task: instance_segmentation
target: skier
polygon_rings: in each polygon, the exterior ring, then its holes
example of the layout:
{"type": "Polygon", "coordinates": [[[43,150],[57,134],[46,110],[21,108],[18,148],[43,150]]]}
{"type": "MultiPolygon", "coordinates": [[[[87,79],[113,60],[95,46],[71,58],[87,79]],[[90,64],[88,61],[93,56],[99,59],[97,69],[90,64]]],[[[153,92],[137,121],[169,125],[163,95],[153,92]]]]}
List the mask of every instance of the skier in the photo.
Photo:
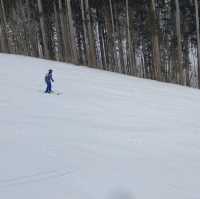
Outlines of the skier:
{"type": "Polygon", "coordinates": [[[51,69],[50,68],[48,72],[45,76],[45,81],[47,85],[47,87],[45,93],[51,93],[52,91],[51,81],[52,82],[54,82],[54,79],[52,77],[53,70],[51,69]]]}

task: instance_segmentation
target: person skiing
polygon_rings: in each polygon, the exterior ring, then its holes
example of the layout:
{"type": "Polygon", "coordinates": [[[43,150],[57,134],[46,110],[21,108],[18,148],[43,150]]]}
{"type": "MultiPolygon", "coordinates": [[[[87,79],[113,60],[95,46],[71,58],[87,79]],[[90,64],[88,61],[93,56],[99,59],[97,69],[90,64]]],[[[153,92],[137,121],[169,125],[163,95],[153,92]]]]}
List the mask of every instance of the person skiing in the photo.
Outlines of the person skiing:
{"type": "Polygon", "coordinates": [[[54,80],[52,76],[53,70],[51,69],[50,68],[48,72],[45,76],[45,81],[47,85],[47,87],[45,93],[51,93],[52,91],[52,87],[51,82],[54,82],[54,80]]]}

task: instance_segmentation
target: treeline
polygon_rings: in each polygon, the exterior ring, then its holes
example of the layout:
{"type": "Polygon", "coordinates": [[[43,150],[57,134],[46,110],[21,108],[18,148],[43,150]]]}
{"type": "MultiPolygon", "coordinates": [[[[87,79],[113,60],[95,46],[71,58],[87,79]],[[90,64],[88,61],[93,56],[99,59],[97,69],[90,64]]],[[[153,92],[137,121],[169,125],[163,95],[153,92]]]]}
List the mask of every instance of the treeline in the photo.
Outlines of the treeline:
{"type": "Polygon", "coordinates": [[[0,0],[0,51],[8,53],[19,54],[73,63],[131,75],[163,81],[177,83],[184,85],[200,88],[200,50],[199,27],[199,4],[198,0],[14,0],[0,0]]]}

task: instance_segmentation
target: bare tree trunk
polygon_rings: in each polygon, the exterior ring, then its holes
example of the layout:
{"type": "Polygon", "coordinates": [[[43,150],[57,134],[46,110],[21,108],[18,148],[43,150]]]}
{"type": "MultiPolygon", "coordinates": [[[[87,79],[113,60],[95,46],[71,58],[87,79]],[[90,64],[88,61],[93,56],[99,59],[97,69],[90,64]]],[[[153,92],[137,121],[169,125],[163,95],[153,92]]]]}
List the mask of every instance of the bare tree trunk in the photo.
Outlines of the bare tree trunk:
{"type": "Polygon", "coordinates": [[[6,20],[5,9],[3,0],[1,0],[0,3],[1,4],[0,7],[0,20],[1,24],[0,22],[1,28],[0,26],[1,30],[1,47],[3,52],[5,52],[9,53],[9,47],[7,34],[6,29],[6,24],[7,24],[6,20]]]}
{"type": "Polygon", "coordinates": [[[40,38],[41,40],[40,35],[37,31],[36,36],[36,38],[35,39],[37,43],[37,49],[39,58],[42,58],[43,56],[43,49],[42,48],[40,38]]]}
{"type": "Polygon", "coordinates": [[[195,4],[196,18],[196,23],[197,39],[197,51],[198,67],[198,88],[200,88],[200,35],[199,30],[200,32],[199,23],[199,11],[198,4],[198,0],[195,0],[195,4]]]}
{"type": "Polygon", "coordinates": [[[56,34],[54,41],[55,39],[55,56],[56,60],[63,61],[64,59],[64,54],[63,50],[64,51],[62,43],[60,28],[59,21],[58,13],[56,3],[56,1],[54,1],[53,5],[54,9],[55,21],[55,30],[56,28],[55,33],[56,31],[55,35],[56,34]]]}
{"type": "Polygon", "coordinates": [[[23,30],[23,34],[24,38],[22,44],[21,44],[23,47],[23,54],[30,55],[28,56],[32,55],[29,53],[31,52],[30,48],[30,44],[29,40],[30,41],[29,37],[28,30],[26,23],[27,19],[25,11],[26,11],[26,5],[23,5],[23,4],[22,0],[18,0],[18,7],[19,5],[18,9],[21,11],[21,15],[23,30]]]}
{"type": "Polygon", "coordinates": [[[152,11],[154,24],[153,37],[153,63],[154,67],[153,65],[154,71],[154,77],[156,80],[160,80],[161,78],[161,68],[160,51],[159,34],[159,25],[157,24],[156,7],[155,0],[151,0],[152,11]]]}
{"type": "Polygon", "coordinates": [[[190,46],[189,48],[190,43],[189,38],[187,39],[185,39],[183,44],[184,46],[183,56],[184,60],[183,58],[185,69],[185,80],[186,86],[190,86],[190,52],[189,54],[190,50],[190,46]]]}
{"type": "Polygon", "coordinates": [[[42,34],[43,46],[43,47],[45,58],[49,58],[49,52],[47,40],[46,35],[46,31],[44,17],[42,2],[42,0],[37,0],[38,4],[39,13],[40,17],[40,25],[42,34]]]}
{"type": "Polygon", "coordinates": [[[90,55],[88,59],[89,63],[88,62],[89,66],[97,67],[95,66],[97,66],[96,57],[96,49],[95,44],[94,35],[91,22],[90,9],[89,5],[89,1],[87,0],[85,0],[85,2],[86,16],[88,33],[89,43],[89,53],[90,55]]]}
{"type": "Polygon", "coordinates": [[[37,39],[36,41],[37,33],[36,28],[34,26],[36,25],[31,24],[32,19],[31,14],[30,0],[26,0],[26,12],[27,18],[28,24],[27,22],[28,28],[29,41],[30,49],[31,52],[29,53],[33,56],[38,57],[39,55],[37,44],[37,39]],[[32,30],[35,29],[33,34],[32,30]]]}
{"type": "Polygon", "coordinates": [[[129,0],[126,0],[126,10],[127,26],[127,33],[128,39],[127,44],[128,50],[127,54],[128,52],[128,58],[127,62],[129,59],[130,65],[130,71],[132,75],[135,75],[136,71],[135,68],[136,70],[136,65],[134,56],[135,56],[133,51],[132,42],[130,31],[130,26],[129,11],[129,0]]]}
{"type": "Polygon", "coordinates": [[[81,10],[83,27],[84,41],[85,53],[86,53],[85,57],[86,55],[86,63],[84,63],[90,65],[88,66],[92,65],[90,58],[89,47],[87,33],[86,21],[85,12],[84,4],[84,0],[81,0],[81,10]]]}
{"type": "Polygon", "coordinates": [[[72,63],[76,64],[78,63],[77,48],[75,38],[76,37],[75,34],[73,23],[72,15],[71,6],[71,0],[66,0],[67,10],[67,16],[69,27],[68,32],[69,30],[70,38],[70,43],[71,55],[71,59],[72,63]]]}
{"type": "Polygon", "coordinates": [[[114,22],[113,9],[112,0],[109,0],[110,13],[111,17],[112,34],[112,39],[111,37],[112,41],[112,44],[113,48],[112,46],[113,52],[113,62],[111,68],[112,66],[113,71],[117,70],[116,69],[116,48],[115,41],[116,43],[115,38],[116,40],[115,33],[115,27],[114,22]]]}
{"type": "Polygon", "coordinates": [[[107,63],[106,70],[113,71],[114,60],[113,51],[112,35],[112,31],[110,16],[106,9],[105,11],[105,15],[104,13],[105,17],[104,18],[105,22],[105,26],[104,43],[107,63]]]}
{"type": "Polygon", "coordinates": [[[124,57],[123,44],[121,31],[119,29],[119,51],[120,65],[120,71],[118,72],[123,73],[127,74],[125,73],[127,73],[125,64],[124,63],[124,57]]]}
{"type": "Polygon", "coordinates": [[[107,66],[106,59],[105,45],[104,42],[105,42],[104,39],[104,24],[105,26],[103,18],[101,14],[103,13],[103,9],[99,10],[97,8],[97,19],[99,19],[98,22],[98,29],[99,43],[100,55],[101,59],[100,63],[101,61],[101,66],[99,66],[103,69],[106,69],[106,64],[107,66]]]}
{"type": "Polygon", "coordinates": [[[105,43],[103,35],[104,34],[102,30],[102,29],[101,27],[101,31],[99,35],[100,46],[101,54],[102,68],[103,69],[105,69],[107,64],[106,56],[105,47],[105,43]]]}
{"type": "Polygon", "coordinates": [[[26,10],[26,14],[24,15],[27,21],[27,30],[26,28],[27,34],[26,32],[28,39],[27,43],[28,42],[27,46],[28,44],[27,48],[28,46],[28,52],[30,56],[35,53],[32,53],[32,48],[31,35],[32,35],[31,31],[31,27],[30,22],[31,18],[30,13],[30,9],[29,0],[26,0],[25,4],[26,10]]]}
{"type": "Polygon", "coordinates": [[[180,13],[179,0],[175,0],[176,4],[176,32],[177,36],[178,48],[178,65],[177,63],[178,67],[176,68],[178,68],[177,79],[178,83],[183,84],[183,60],[181,38],[181,32],[180,17],[180,13]]]}
{"type": "Polygon", "coordinates": [[[67,63],[70,59],[70,54],[69,50],[70,52],[69,48],[70,44],[69,43],[69,36],[67,30],[67,25],[64,18],[64,12],[62,0],[60,0],[58,1],[59,5],[60,20],[61,28],[62,39],[63,45],[63,49],[64,47],[63,52],[64,59],[67,63]]]}

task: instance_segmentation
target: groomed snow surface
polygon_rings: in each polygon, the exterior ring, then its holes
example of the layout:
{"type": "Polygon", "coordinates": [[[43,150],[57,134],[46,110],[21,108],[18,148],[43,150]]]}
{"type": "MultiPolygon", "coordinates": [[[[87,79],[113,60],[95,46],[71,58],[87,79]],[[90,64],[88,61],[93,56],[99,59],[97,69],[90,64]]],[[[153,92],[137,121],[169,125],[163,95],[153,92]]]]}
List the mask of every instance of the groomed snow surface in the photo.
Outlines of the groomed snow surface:
{"type": "Polygon", "coordinates": [[[155,81],[145,80],[93,69],[66,64],[19,56],[0,54],[0,186],[0,199],[200,199],[200,91],[170,84],[160,83],[155,81]],[[55,81],[53,89],[63,93],[60,95],[42,93],[45,88],[44,77],[49,68],[53,68],[55,81]]]}

